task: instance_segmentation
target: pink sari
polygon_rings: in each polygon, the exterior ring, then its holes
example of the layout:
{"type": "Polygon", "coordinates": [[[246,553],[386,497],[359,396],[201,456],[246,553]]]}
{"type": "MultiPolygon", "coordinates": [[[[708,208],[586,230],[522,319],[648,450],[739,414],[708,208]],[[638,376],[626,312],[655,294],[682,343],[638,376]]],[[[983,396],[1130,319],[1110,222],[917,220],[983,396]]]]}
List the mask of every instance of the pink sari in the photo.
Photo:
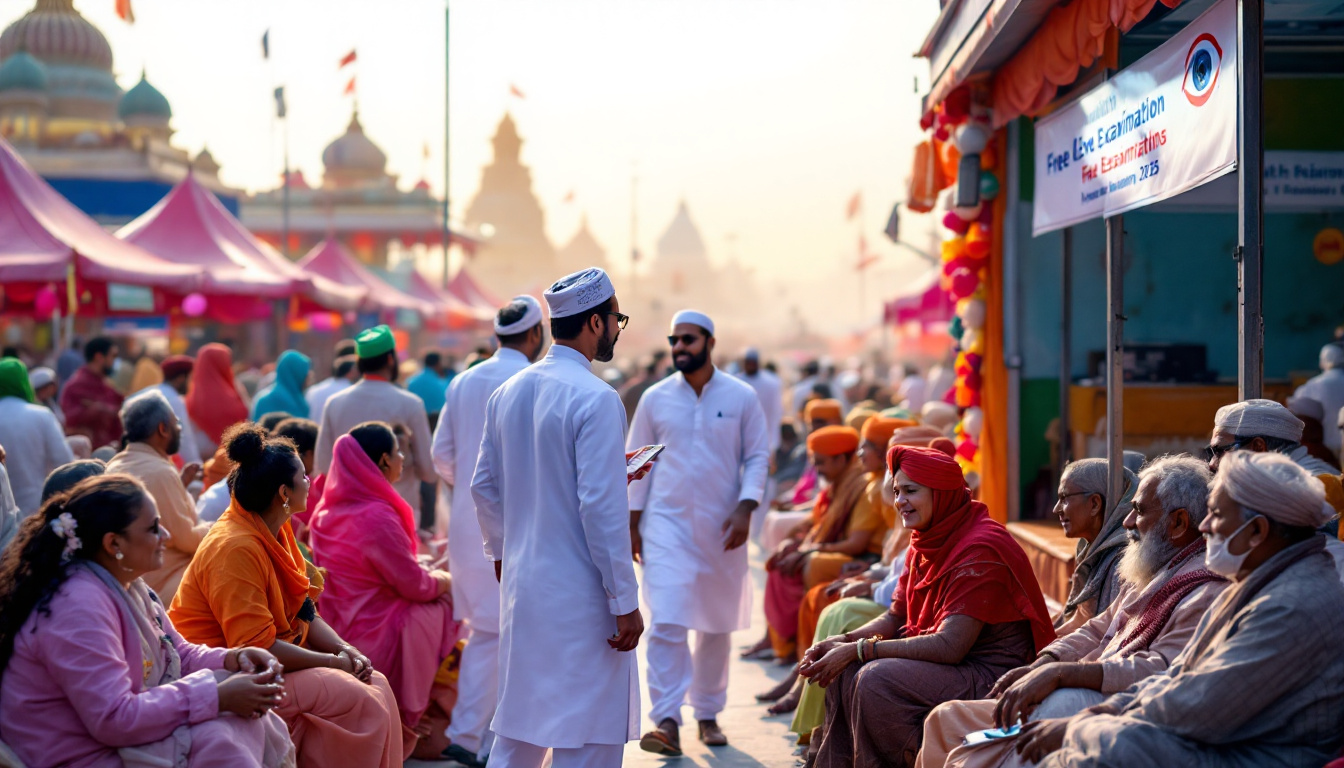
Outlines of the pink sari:
{"type": "Polygon", "coordinates": [[[397,698],[403,725],[413,729],[429,707],[436,673],[456,643],[460,628],[453,617],[450,594],[438,595],[438,583],[416,557],[418,544],[412,508],[404,501],[351,436],[345,434],[336,441],[322,496],[311,518],[310,541],[316,563],[329,571],[320,606],[323,617],[341,636],[370,658],[375,668],[386,675],[397,698]]]}

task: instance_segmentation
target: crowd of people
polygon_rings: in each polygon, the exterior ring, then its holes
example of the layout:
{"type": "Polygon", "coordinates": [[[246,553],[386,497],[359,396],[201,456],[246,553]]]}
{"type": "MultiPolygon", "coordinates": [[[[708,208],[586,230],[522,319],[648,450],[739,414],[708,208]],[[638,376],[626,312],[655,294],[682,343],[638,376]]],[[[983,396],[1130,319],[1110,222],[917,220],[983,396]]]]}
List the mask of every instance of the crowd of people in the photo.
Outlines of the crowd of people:
{"type": "Polygon", "coordinates": [[[118,341],[100,336],[32,371],[14,354],[0,363],[0,764],[33,768],[141,766],[397,766],[410,757],[513,768],[618,766],[628,740],[662,757],[681,756],[685,706],[703,745],[722,748],[734,634],[752,626],[751,541],[763,555],[765,632],[741,657],[788,666],[784,681],[757,696],[770,715],[791,714],[801,760],[810,766],[1321,766],[1341,757],[1344,662],[1332,643],[1344,619],[1344,550],[1335,521],[1344,504],[1337,430],[1323,426],[1344,407],[1344,347],[1327,346],[1317,375],[1286,404],[1250,399],[1218,410],[1204,456],[1126,454],[1120,497],[1111,499],[1108,461],[1079,458],[1061,473],[1053,513],[1077,547],[1066,599],[1045,595],[1024,549],[983,503],[952,439],[959,411],[941,398],[941,372],[902,371],[900,384],[875,383],[822,361],[806,364],[789,387],[757,351],[721,353],[712,317],[688,308],[672,318],[667,350],[629,378],[594,376],[592,363],[610,363],[627,322],[609,276],[595,267],[560,279],[538,299],[517,296],[494,317],[495,349],[457,372],[446,354],[426,352],[412,377],[387,325],[338,343],[329,375],[314,384],[311,358],[285,350],[263,376],[236,364],[228,345],[208,343],[191,355],[124,360],[118,341]],[[642,705],[634,648],[644,643],[649,704],[642,705]]]}

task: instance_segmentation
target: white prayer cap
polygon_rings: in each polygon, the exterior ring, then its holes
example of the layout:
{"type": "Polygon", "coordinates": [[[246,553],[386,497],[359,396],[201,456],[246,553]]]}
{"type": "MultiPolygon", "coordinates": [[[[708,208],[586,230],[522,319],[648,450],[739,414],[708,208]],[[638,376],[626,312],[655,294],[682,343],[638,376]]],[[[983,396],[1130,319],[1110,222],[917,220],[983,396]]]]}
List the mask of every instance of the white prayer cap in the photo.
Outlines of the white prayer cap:
{"type": "Polygon", "coordinates": [[[696,310],[688,309],[679,311],[675,314],[671,322],[672,329],[678,324],[687,323],[695,325],[707,331],[710,336],[714,336],[715,328],[713,321],[705,314],[696,310]]]}
{"type": "Polygon", "coordinates": [[[744,353],[744,359],[751,361],[759,361],[760,357],[760,353],[758,349],[754,347],[748,347],[744,353]]]}
{"type": "Polygon", "coordinates": [[[614,287],[607,273],[600,268],[591,267],[561,278],[543,293],[553,320],[575,315],[597,306],[615,295],[614,287]]]}
{"type": "Polygon", "coordinates": [[[1239,437],[1273,437],[1300,443],[1305,424],[1284,406],[1274,401],[1265,399],[1253,399],[1221,407],[1217,412],[1214,427],[1239,437]]]}
{"type": "Polygon", "coordinates": [[[35,390],[56,382],[56,375],[54,370],[48,367],[43,366],[32,369],[29,373],[29,379],[31,387],[35,390]]]}
{"type": "Polygon", "coordinates": [[[526,305],[526,310],[521,319],[507,325],[500,323],[500,316],[497,312],[494,322],[495,333],[500,336],[508,336],[526,332],[543,320],[543,312],[539,301],[530,295],[520,295],[511,300],[509,307],[520,303],[526,305]]]}
{"type": "Polygon", "coordinates": [[[1287,406],[1290,412],[1301,418],[1311,418],[1323,424],[1325,415],[1323,403],[1312,398],[1301,396],[1292,396],[1287,399],[1287,406]]]}
{"type": "Polygon", "coordinates": [[[1325,500],[1324,487],[1320,481],[1285,455],[1271,452],[1238,452],[1227,453],[1222,459],[1213,487],[1215,492],[1220,487],[1249,514],[1254,512],[1287,526],[1318,529],[1337,514],[1325,500]]]}
{"type": "Polygon", "coordinates": [[[1332,343],[1324,346],[1321,350],[1319,359],[1321,369],[1329,369],[1344,366],[1344,346],[1332,343]]]}

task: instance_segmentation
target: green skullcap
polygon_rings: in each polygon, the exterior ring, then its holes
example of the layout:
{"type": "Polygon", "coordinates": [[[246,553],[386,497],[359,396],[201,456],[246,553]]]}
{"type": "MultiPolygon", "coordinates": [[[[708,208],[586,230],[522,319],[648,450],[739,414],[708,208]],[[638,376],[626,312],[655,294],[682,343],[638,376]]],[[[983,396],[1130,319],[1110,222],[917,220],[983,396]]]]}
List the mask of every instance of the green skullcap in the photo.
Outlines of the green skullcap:
{"type": "Polygon", "coordinates": [[[395,339],[391,330],[388,325],[384,324],[360,332],[356,338],[356,353],[359,358],[372,358],[387,354],[395,349],[395,339]]]}

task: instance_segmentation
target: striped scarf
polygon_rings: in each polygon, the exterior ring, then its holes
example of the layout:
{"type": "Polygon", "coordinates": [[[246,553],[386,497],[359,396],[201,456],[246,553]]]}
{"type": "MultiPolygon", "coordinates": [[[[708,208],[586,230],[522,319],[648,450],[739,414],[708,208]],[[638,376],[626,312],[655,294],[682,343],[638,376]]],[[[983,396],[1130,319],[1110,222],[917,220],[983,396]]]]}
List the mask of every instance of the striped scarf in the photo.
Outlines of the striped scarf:
{"type": "MultiPolygon", "coordinates": [[[[1182,601],[1200,585],[1225,579],[1205,569],[1201,568],[1173,577],[1161,586],[1149,600],[1138,620],[1128,630],[1120,644],[1120,656],[1125,657],[1147,648],[1162,630],[1182,601]]],[[[1175,571],[1194,556],[1202,556],[1205,550],[1205,539],[1201,536],[1178,553],[1167,566],[1167,571],[1175,571]]]]}

